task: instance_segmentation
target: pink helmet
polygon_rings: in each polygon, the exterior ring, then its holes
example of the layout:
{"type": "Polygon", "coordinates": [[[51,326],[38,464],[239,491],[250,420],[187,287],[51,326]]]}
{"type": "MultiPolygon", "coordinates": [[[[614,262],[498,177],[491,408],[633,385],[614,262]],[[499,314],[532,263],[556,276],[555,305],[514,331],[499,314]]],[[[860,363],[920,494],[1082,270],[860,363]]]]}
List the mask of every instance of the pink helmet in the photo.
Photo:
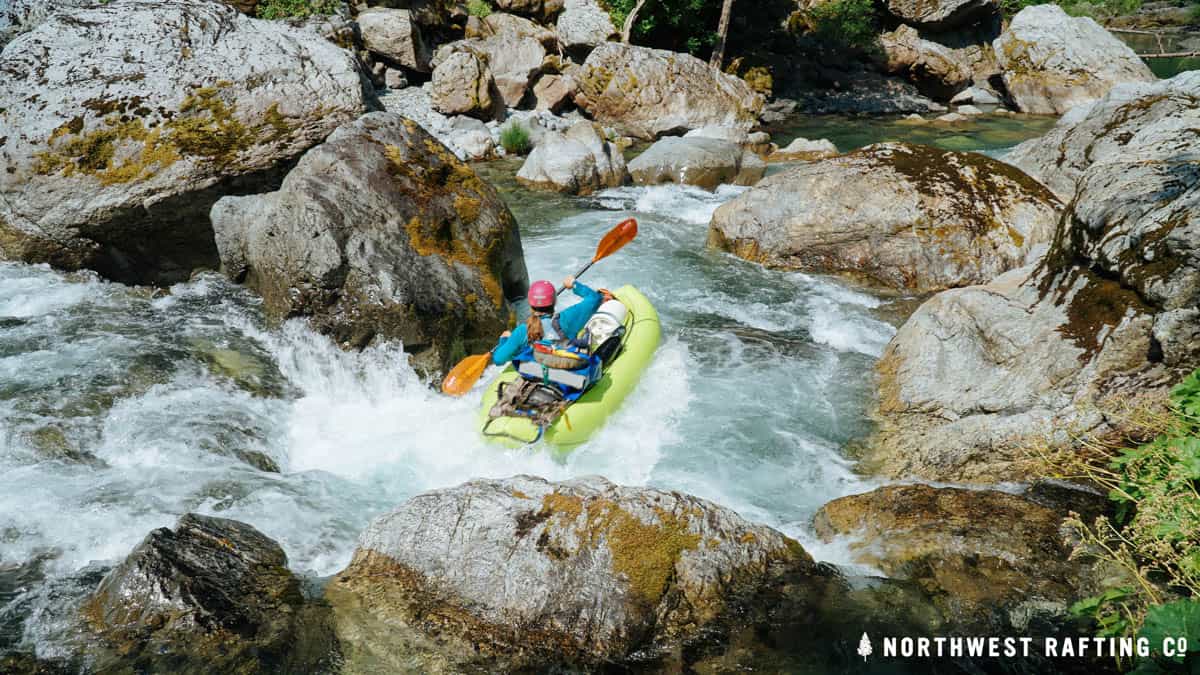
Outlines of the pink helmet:
{"type": "Polygon", "coordinates": [[[530,306],[536,308],[546,308],[555,306],[556,296],[556,290],[554,286],[551,282],[544,280],[540,280],[533,283],[530,287],[528,294],[528,301],[530,306]]]}

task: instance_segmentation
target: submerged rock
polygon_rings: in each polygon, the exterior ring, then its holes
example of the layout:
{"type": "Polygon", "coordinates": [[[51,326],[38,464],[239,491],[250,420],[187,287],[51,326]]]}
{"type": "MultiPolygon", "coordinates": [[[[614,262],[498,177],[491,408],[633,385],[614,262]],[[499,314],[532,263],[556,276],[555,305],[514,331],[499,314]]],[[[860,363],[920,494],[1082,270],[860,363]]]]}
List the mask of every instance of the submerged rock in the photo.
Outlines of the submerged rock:
{"type": "Polygon", "coordinates": [[[984,156],[901,143],[885,143],[832,158],[810,162],[769,177],[747,192],[717,209],[710,225],[709,244],[750,260],[791,269],[843,275],[877,286],[910,292],[926,292],[987,281],[1008,270],[1023,265],[1050,241],[1062,205],[1048,190],[1015,168],[984,156]]]}
{"type": "MultiPolygon", "coordinates": [[[[897,333],[880,362],[879,428],[865,446],[865,467],[888,476],[918,476],[934,480],[992,481],[1024,477],[1021,447],[1030,444],[1069,442],[1072,435],[1106,430],[1099,408],[1106,397],[1161,392],[1200,365],[1200,253],[1200,120],[1193,107],[1167,101],[1188,94],[1150,90],[1142,97],[1116,103],[1120,90],[1094,109],[1102,117],[1075,119],[1078,131],[1057,127],[1051,134],[1061,138],[1091,138],[1096,161],[1083,168],[1064,160],[1064,176],[1081,170],[1070,209],[1060,221],[1053,245],[1040,264],[1009,273],[986,285],[943,292],[922,305],[897,333]],[[1106,116],[1118,122],[1105,128],[1106,116]],[[1123,119],[1141,120],[1126,127],[1123,119]]],[[[1196,74],[1175,83],[1200,82],[1196,74]]]]}
{"type": "Polygon", "coordinates": [[[576,103],[599,122],[616,127],[625,135],[648,140],[709,125],[732,127],[748,130],[754,126],[763,107],[763,97],[755,92],[740,78],[725,73],[690,55],[618,43],[605,43],[593,50],[576,76],[578,90],[575,97],[576,103]]]}
{"type": "Polygon", "coordinates": [[[287,558],[279,545],[249,525],[226,519],[189,514],[180,518],[174,530],[161,528],[150,533],[121,564],[109,573],[83,608],[84,618],[107,649],[97,656],[97,671],[178,672],[241,672],[245,673],[308,672],[330,667],[335,646],[327,609],[304,601],[298,580],[287,568],[287,558]]]}
{"type": "Polygon", "coordinates": [[[1070,604],[1088,594],[1085,564],[1068,560],[1074,543],[1065,537],[1060,525],[1066,515],[1017,495],[991,490],[972,490],[921,485],[896,485],[833,500],[822,507],[813,518],[815,533],[825,542],[848,537],[849,549],[856,562],[877,568],[892,578],[913,581],[930,593],[946,620],[961,630],[1007,634],[1015,630],[1028,632],[1029,625],[1013,626],[1012,616],[1023,616],[1029,608],[1062,621],[1070,604]]]}
{"type": "Polygon", "coordinates": [[[763,177],[767,165],[754,152],[728,140],[701,136],[662,138],[628,164],[634,183],[641,185],[672,183],[697,186],[712,190],[722,184],[753,185],[763,177]]]}
{"type": "Polygon", "coordinates": [[[268,190],[299,155],[365,109],[362,81],[353,56],[309,31],[293,31],[287,25],[250,19],[231,7],[207,1],[121,0],[93,8],[62,10],[4,48],[0,68],[0,155],[7,170],[0,174],[0,257],[72,269],[89,268],[121,282],[170,283],[187,279],[196,267],[216,267],[217,253],[207,212],[221,195],[268,190]]]}
{"type": "Polygon", "coordinates": [[[796,138],[789,145],[770,154],[767,158],[767,162],[788,161],[809,161],[833,157],[839,154],[837,147],[830,141],[826,139],[812,140],[801,138],[796,138]]]}
{"type": "Polygon", "coordinates": [[[214,207],[212,217],[224,271],[235,280],[243,281],[263,295],[266,312],[276,318],[307,316],[317,329],[350,346],[364,346],[376,338],[401,340],[423,369],[438,370],[466,354],[486,350],[509,322],[505,299],[523,293],[527,280],[518,230],[512,215],[492,187],[414,122],[391,113],[372,113],[338,129],[328,140],[305,155],[284,181],[280,191],[254,196],[224,198],[214,207]]]}
{"type": "Polygon", "coordinates": [[[517,180],[524,185],[538,189],[546,189],[574,194],[588,194],[606,188],[623,185],[629,176],[622,152],[615,144],[605,141],[591,121],[579,121],[565,133],[545,131],[517,174],[517,180]]]}
{"type": "Polygon", "coordinates": [[[1022,112],[1040,114],[1063,114],[1076,105],[1104,96],[1115,84],[1127,82],[1152,82],[1157,79],[1132,49],[1089,17],[1070,17],[1055,3],[1023,8],[994,43],[994,48],[1008,93],[1022,112]]]}
{"type": "Polygon", "coordinates": [[[621,661],[637,652],[644,659],[710,631],[755,603],[756,594],[768,591],[786,577],[820,595],[835,579],[831,572],[815,564],[798,544],[772,529],[745,521],[731,511],[706,501],[674,492],[616,486],[596,476],[553,484],[530,476],[478,481],[419,495],[375,521],[363,532],[352,563],[327,587],[350,670],[365,662],[393,670],[413,667],[414,655],[440,644],[442,657],[459,659],[443,667],[461,670],[465,662],[503,664],[504,669],[566,663],[593,664],[621,661]]]}

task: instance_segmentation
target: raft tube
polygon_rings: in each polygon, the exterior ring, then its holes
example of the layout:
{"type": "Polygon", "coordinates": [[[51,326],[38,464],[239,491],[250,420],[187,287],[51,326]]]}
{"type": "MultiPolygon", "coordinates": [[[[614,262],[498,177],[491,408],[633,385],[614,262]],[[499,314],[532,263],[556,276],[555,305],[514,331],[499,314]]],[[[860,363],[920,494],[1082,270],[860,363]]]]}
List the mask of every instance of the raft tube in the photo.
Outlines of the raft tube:
{"type": "MultiPolygon", "coordinates": [[[[622,349],[618,356],[606,367],[599,381],[589,389],[542,433],[541,439],[559,455],[564,455],[590,438],[618,408],[634,388],[651,361],[661,338],[660,318],[646,297],[633,286],[626,285],[612,294],[628,308],[622,349]]],[[[502,417],[489,421],[488,413],[498,399],[499,385],[520,377],[511,364],[487,385],[482,402],[479,420],[480,431],[487,440],[510,447],[519,447],[539,441],[539,429],[528,418],[502,417]]]]}

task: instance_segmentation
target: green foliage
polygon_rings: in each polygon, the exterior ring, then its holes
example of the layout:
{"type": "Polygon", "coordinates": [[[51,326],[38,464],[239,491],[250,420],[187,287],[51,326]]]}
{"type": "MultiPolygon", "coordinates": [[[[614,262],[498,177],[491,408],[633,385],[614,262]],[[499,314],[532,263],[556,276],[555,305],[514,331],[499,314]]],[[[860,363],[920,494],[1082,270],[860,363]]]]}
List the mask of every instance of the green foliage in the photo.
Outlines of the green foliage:
{"type": "MultiPolygon", "coordinates": [[[[639,14],[638,19],[631,31],[631,43],[688,52],[694,55],[703,55],[715,43],[717,26],[722,0],[657,0],[645,4],[639,14]]],[[[619,30],[638,0],[600,0],[608,13],[619,30]]],[[[739,12],[736,5],[733,12],[739,12]]]]}
{"type": "MultiPolygon", "coordinates": [[[[1200,601],[1192,600],[1179,600],[1165,604],[1154,606],[1148,609],[1144,623],[1138,635],[1147,638],[1151,646],[1161,645],[1168,638],[1174,639],[1186,636],[1189,654],[1200,652],[1200,601]]],[[[1184,661],[1185,655],[1179,655],[1171,659],[1180,663],[1184,661]]]]}
{"type": "Polygon", "coordinates": [[[488,0],[469,0],[467,4],[467,9],[469,14],[480,18],[485,18],[493,12],[492,7],[488,0]]]}
{"type": "Polygon", "coordinates": [[[258,5],[256,12],[259,18],[273,20],[291,18],[301,18],[316,15],[327,15],[335,13],[341,4],[338,0],[265,0],[258,5]]]}
{"type": "Polygon", "coordinates": [[[531,142],[529,133],[525,127],[518,123],[514,122],[504,126],[501,130],[500,135],[500,142],[502,146],[508,154],[522,155],[528,152],[531,147],[531,142]]]}
{"type": "Polygon", "coordinates": [[[843,49],[847,48],[871,51],[878,48],[877,39],[880,32],[880,28],[874,3],[870,0],[832,0],[818,5],[808,12],[805,19],[814,37],[829,46],[843,49]]]}
{"type": "MultiPolygon", "coordinates": [[[[1130,407],[1131,437],[1151,441],[1125,444],[1082,439],[1081,448],[1070,460],[1085,478],[1109,489],[1109,497],[1117,506],[1113,519],[1101,517],[1089,526],[1073,516],[1066,522],[1081,535],[1075,554],[1093,557],[1122,571],[1128,582],[1072,606],[1075,616],[1092,618],[1099,636],[1136,635],[1149,638],[1153,649],[1162,644],[1163,637],[1187,637],[1191,650],[1200,649],[1200,422],[1200,370],[1183,379],[1171,392],[1165,407],[1139,404],[1130,407]]],[[[1160,672],[1160,663],[1152,659],[1138,662],[1138,673],[1160,672]]]]}

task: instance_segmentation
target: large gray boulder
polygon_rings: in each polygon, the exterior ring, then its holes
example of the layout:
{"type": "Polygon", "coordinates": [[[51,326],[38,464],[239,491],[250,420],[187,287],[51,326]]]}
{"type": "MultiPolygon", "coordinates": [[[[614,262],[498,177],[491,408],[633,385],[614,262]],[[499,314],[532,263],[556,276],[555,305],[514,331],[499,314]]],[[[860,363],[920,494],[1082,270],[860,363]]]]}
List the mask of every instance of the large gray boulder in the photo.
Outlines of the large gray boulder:
{"type": "MultiPolygon", "coordinates": [[[[1106,431],[1103,404],[1108,397],[1160,392],[1200,365],[1200,161],[1200,118],[1191,106],[1144,117],[1131,128],[1118,124],[1094,134],[1097,160],[1081,170],[1070,209],[1061,221],[1052,247],[1040,264],[1012,272],[984,286],[947,291],[925,302],[898,332],[880,361],[880,398],[876,412],[879,430],[864,445],[865,468],[892,476],[916,476],[936,480],[991,481],[1024,477],[1021,448],[1033,443],[1069,441],[1073,435],[1106,431]]],[[[1134,118],[1166,97],[1187,96],[1152,91],[1112,108],[1113,119],[1134,118]]],[[[1077,121],[1081,138],[1095,121],[1086,118],[1077,121]]],[[[1057,129],[1065,139],[1077,136],[1069,130],[1057,129]]],[[[1114,102],[1110,100],[1096,106],[1099,113],[1114,102]]],[[[1181,82],[1200,83],[1195,74],[1181,82]]]]}
{"type": "Polygon", "coordinates": [[[709,243],[744,258],[779,267],[846,276],[877,287],[921,293],[984,282],[1027,262],[1050,242],[1062,205],[1049,191],[1017,169],[984,156],[903,143],[876,144],[845,155],[809,162],[769,177],[716,211],[710,225],[709,243]]]}
{"type": "Polygon", "coordinates": [[[727,140],[700,136],[662,138],[629,163],[630,174],[637,185],[655,185],[665,183],[694,185],[711,190],[722,184],[753,185],[764,176],[766,163],[753,152],[727,140]]]}
{"type": "Polygon", "coordinates": [[[1063,114],[1076,105],[1104,96],[1115,84],[1127,82],[1151,82],[1157,79],[1133,50],[1089,17],[1071,17],[1053,3],[1028,7],[1017,14],[1006,29],[994,42],[994,49],[1009,95],[1022,112],[1041,114],[1063,114]]]}
{"type": "Polygon", "coordinates": [[[243,673],[308,672],[329,668],[334,647],[328,610],[305,602],[298,579],[287,568],[287,558],[280,546],[251,526],[236,521],[188,513],[180,518],[174,529],[156,528],[104,580],[84,605],[83,614],[88,627],[98,635],[100,649],[89,649],[96,672],[239,672],[243,673]]]}
{"type": "Polygon", "coordinates": [[[526,18],[501,12],[494,12],[483,18],[471,17],[464,29],[464,38],[489,38],[507,34],[517,39],[529,37],[533,38],[543,45],[547,50],[556,50],[559,44],[558,37],[555,32],[526,18]]]}
{"type": "Polygon", "coordinates": [[[572,50],[591,49],[619,35],[608,12],[599,6],[595,0],[565,0],[564,9],[557,19],[556,31],[563,46],[572,50]]]}
{"type": "Polygon", "coordinates": [[[512,109],[519,106],[536,78],[541,72],[547,56],[547,49],[536,37],[522,36],[512,32],[501,32],[491,37],[460,40],[444,45],[438,49],[433,61],[435,68],[441,68],[441,64],[451,59],[457,54],[470,53],[486,64],[492,75],[503,104],[512,109]]]}
{"type": "MultiPolygon", "coordinates": [[[[771,586],[781,573],[792,574],[796,585],[832,579],[797,543],[769,527],[752,524],[717,504],[679,493],[613,485],[599,476],[554,483],[538,478],[520,476],[502,480],[476,480],[456,487],[420,494],[372,522],[362,535],[350,566],[329,585],[325,594],[334,607],[349,669],[368,662],[388,671],[406,670],[423,645],[413,633],[437,631],[424,644],[437,644],[463,661],[488,653],[509,657],[504,670],[550,663],[600,664],[623,660],[636,652],[652,657],[657,649],[713,633],[723,618],[738,617],[759,591],[771,586]]],[[[461,671],[461,662],[444,669],[461,671]]]]}
{"type": "Polygon", "coordinates": [[[207,211],[221,195],[270,189],[299,155],[365,109],[362,81],[353,56],[312,32],[291,30],[287,25],[247,18],[229,6],[210,2],[150,0],[121,0],[91,9],[62,10],[8,45],[0,56],[0,153],[6,171],[0,172],[0,258],[52,264],[65,269],[91,268],[115,280],[138,283],[170,283],[185,279],[198,267],[215,268],[218,262],[207,211]]]}
{"type": "Polygon", "coordinates": [[[937,30],[943,30],[960,26],[997,13],[998,7],[996,0],[887,0],[886,4],[888,9],[892,14],[906,23],[937,30]]]}
{"type": "Polygon", "coordinates": [[[557,15],[564,8],[564,0],[495,0],[493,5],[501,11],[530,17],[540,22],[552,22],[553,17],[557,15]]]}
{"type": "Polygon", "coordinates": [[[359,13],[356,18],[364,46],[370,51],[408,69],[424,73],[431,72],[430,60],[432,55],[423,37],[419,27],[409,10],[375,7],[359,13]]]}
{"type": "Polygon", "coordinates": [[[1051,131],[1041,137],[1024,142],[1005,156],[1005,160],[1017,166],[1042,182],[1066,201],[1072,197],[1084,172],[1095,163],[1118,159],[1145,146],[1161,146],[1165,153],[1173,147],[1184,153],[1180,158],[1196,157],[1196,147],[1188,137],[1200,117],[1196,102],[1200,95],[1200,72],[1188,71],[1168,80],[1117,85],[1105,96],[1093,104],[1078,106],[1062,117],[1051,131]]]}
{"type": "Polygon", "coordinates": [[[517,180],[528,187],[577,194],[588,194],[606,188],[623,185],[629,177],[623,155],[615,144],[605,141],[591,121],[579,121],[565,133],[546,131],[517,174],[517,180]]]}
{"type": "Polygon", "coordinates": [[[472,51],[456,51],[437,61],[432,77],[430,94],[433,107],[437,112],[447,115],[469,115],[486,120],[490,120],[502,114],[504,102],[500,97],[492,72],[487,64],[486,58],[472,51]]]}
{"type": "Polygon", "coordinates": [[[879,44],[884,56],[886,69],[889,73],[903,76],[910,81],[924,94],[940,100],[948,100],[971,83],[974,76],[974,69],[967,50],[953,49],[936,42],[922,38],[916,29],[902,24],[896,30],[880,35],[879,44]]]}
{"type": "Polygon", "coordinates": [[[213,207],[212,217],[224,271],[235,280],[243,281],[261,293],[268,316],[279,318],[306,315],[317,329],[350,346],[363,346],[378,338],[400,340],[422,370],[436,371],[468,353],[485,351],[508,324],[507,298],[523,293],[527,280],[517,223],[494,189],[415,123],[392,113],[371,113],[338,129],[325,143],[310,150],[287,176],[279,191],[255,196],[224,198],[213,207]]]}
{"type": "Polygon", "coordinates": [[[750,129],[755,125],[763,106],[763,98],[739,78],[725,73],[690,55],[618,43],[605,43],[593,50],[580,70],[574,76],[579,87],[574,100],[597,121],[617,128],[626,135],[652,140],[662,135],[681,132],[710,125],[750,129]]]}

